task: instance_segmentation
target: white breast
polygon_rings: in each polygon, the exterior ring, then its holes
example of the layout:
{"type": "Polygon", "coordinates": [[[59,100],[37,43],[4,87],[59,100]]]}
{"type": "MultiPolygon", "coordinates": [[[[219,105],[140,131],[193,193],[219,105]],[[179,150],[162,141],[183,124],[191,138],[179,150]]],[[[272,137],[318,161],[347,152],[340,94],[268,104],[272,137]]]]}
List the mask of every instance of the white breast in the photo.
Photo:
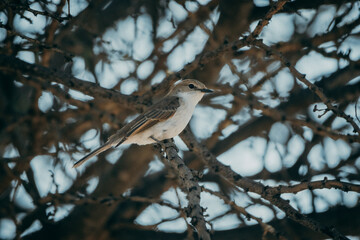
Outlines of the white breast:
{"type": "Polygon", "coordinates": [[[159,141],[172,138],[180,134],[186,126],[190,120],[197,104],[200,101],[204,94],[200,92],[194,92],[190,92],[182,93],[178,94],[180,105],[175,114],[169,119],[165,121],[156,124],[150,128],[142,132],[132,136],[127,139],[124,143],[126,144],[135,143],[140,145],[150,144],[156,142],[150,138],[152,136],[159,141]]]}

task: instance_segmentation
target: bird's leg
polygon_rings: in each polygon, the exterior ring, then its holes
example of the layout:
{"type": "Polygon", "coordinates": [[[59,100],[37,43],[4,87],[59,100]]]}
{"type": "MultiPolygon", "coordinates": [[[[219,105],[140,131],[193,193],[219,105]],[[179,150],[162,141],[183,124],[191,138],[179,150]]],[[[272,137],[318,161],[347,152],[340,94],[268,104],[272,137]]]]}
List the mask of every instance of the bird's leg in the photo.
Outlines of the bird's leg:
{"type": "Polygon", "coordinates": [[[154,145],[155,148],[160,148],[160,154],[163,154],[165,150],[165,149],[162,142],[156,139],[155,137],[151,136],[149,137],[156,142],[154,145]]]}
{"type": "Polygon", "coordinates": [[[177,151],[175,152],[179,152],[179,150],[177,146],[176,146],[173,138],[169,138],[171,139],[166,139],[162,142],[164,142],[165,147],[172,147],[177,151]]]}
{"type": "Polygon", "coordinates": [[[172,147],[178,152],[179,150],[175,144],[173,139],[172,138],[170,139],[166,139],[162,141],[157,140],[155,137],[151,136],[149,137],[154,140],[157,144],[159,144],[164,151],[165,151],[166,148],[171,147],[172,147]]]}

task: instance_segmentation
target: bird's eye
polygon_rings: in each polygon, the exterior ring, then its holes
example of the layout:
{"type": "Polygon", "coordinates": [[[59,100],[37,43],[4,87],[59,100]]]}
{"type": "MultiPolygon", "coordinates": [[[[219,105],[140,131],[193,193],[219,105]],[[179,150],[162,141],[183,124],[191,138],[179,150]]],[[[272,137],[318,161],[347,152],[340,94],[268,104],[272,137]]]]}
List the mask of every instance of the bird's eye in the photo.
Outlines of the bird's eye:
{"type": "Polygon", "coordinates": [[[193,84],[189,84],[188,86],[191,90],[192,89],[195,87],[193,84]]]}

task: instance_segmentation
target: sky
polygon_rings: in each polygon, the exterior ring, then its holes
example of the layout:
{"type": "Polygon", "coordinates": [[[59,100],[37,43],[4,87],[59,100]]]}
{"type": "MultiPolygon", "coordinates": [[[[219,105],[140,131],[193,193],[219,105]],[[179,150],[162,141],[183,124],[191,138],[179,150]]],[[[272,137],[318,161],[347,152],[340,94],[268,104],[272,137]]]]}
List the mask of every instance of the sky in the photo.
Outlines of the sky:
{"type": "MultiPolygon", "coordinates": [[[[128,78],[135,70],[139,79],[145,79],[152,71],[154,64],[150,61],[144,61],[137,69],[134,61],[121,59],[118,54],[128,54],[138,61],[142,61],[149,56],[154,47],[151,42],[151,19],[147,14],[138,16],[137,21],[130,17],[118,22],[113,28],[108,29],[102,37],[107,42],[95,48],[94,51],[116,52],[111,55],[112,63],[100,62],[96,67],[96,73],[102,87],[111,88],[116,85],[118,78],[128,78]]],[[[284,146],[284,139],[292,134],[288,125],[281,123],[275,123],[270,130],[269,141],[260,137],[252,137],[243,141],[218,157],[221,162],[229,166],[238,173],[244,176],[250,176],[259,172],[264,168],[274,173],[285,166],[291,166],[304,149],[305,141],[311,141],[313,135],[310,130],[305,130],[305,140],[298,135],[292,135],[289,144],[284,146]]],[[[34,170],[36,182],[42,196],[54,191],[51,175],[53,171],[60,192],[66,191],[79,173],[71,167],[73,163],[71,157],[77,159],[82,158],[82,152],[71,156],[64,152],[60,157],[67,167],[65,175],[61,166],[54,166],[52,158],[45,156],[38,156],[30,162],[34,170]]],[[[270,23],[264,30],[260,36],[267,45],[289,40],[294,33],[303,33],[302,25],[309,22],[316,12],[312,10],[303,10],[300,15],[279,14],[273,17],[270,23]]],[[[324,145],[314,146],[309,155],[309,161],[314,169],[321,169],[325,166],[335,167],[339,162],[350,155],[350,147],[341,140],[326,139],[324,145]]],[[[175,49],[169,56],[167,62],[168,71],[175,72],[181,69],[187,63],[193,61],[196,55],[201,52],[208,38],[207,34],[197,27],[185,43],[175,49]]],[[[324,57],[312,51],[297,62],[296,68],[314,82],[348,64],[324,57]]],[[[191,128],[199,139],[204,139],[212,134],[219,122],[225,118],[225,110],[216,110],[200,105],[196,110],[190,123],[191,128]],[[211,122],[207,121],[211,117],[211,122]]],[[[352,192],[344,193],[334,190],[314,190],[316,194],[324,198],[316,198],[315,207],[317,212],[322,212],[342,201],[349,207],[354,206],[358,200],[358,195],[352,192]]],[[[136,220],[136,224],[149,225],[157,223],[165,218],[175,218],[179,215],[175,210],[155,204],[146,209],[136,220]]],[[[166,16],[158,27],[158,36],[167,37],[175,30],[169,19],[173,18],[177,24],[187,18],[187,12],[174,1],[170,1],[166,16]]],[[[261,94],[268,98],[269,90],[275,85],[282,97],[287,97],[294,84],[294,80],[288,70],[281,70],[272,81],[264,85],[261,94]]],[[[34,22],[31,24],[17,16],[14,23],[16,30],[30,36],[43,31],[46,22],[44,16],[25,13],[34,22]]],[[[336,11],[335,7],[327,6],[322,8],[313,26],[305,33],[312,36],[326,32],[336,11]]],[[[201,205],[207,208],[208,220],[227,211],[229,207],[223,204],[222,200],[207,193],[201,193],[201,205]]],[[[282,195],[285,199],[289,199],[292,206],[307,214],[315,210],[310,205],[311,193],[307,190],[294,195],[290,194],[282,195]]],[[[85,69],[85,61],[80,57],[75,57],[72,70],[75,77],[91,82],[95,81],[91,73],[85,69]]],[[[235,228],[241,224],[235,215],[228,215],[215,221],[213,226],[215,230],[223,230],[235,228]]],[[[177,196],[180,195],[180,205],[187,206],[186,196],[178,189],[171,188],[160,197],[176,206],[179,204],[177,196]]],[[[341,45],[341,50],[345,52],[351,49],[350,59],[356,60],[360,58],[359,39],[350,38],[341,45]]],[[[182,232],[186,230],[186,222],[181,218],[158,225],[159,231],[169,231],[182,232]]],[[[275,215],[268,207],[253,205],[246,208],[250,213],[262,218],[266,222],[271,221],[275,215]]],[[[0,238],[12,238],[15,234],[15,226],[10,219],[0,219],[0,238]]],[[[94,148],[100,145],[99,137],[96,130],[92,129],[82,136],[85,147],[94,148]]],[[[14,194],[15,201],[29,209],[35,208],[22,186],[14,194]]],[[[39,100],[39,109],[44,112],[49,111],[53,103],[53,95],[45,90],[39,100]]],[[[137,83],[130,78],[121,85],[120,92],[130,94],[138,89],[137,83]]],[[[252,201],[246,195],[238,192],[233,194],[234,201],[241,206],[249,205],[252,201]]],[[[86,0],[71,1],[71,14],[75,15],[87,6],[86,0]]],[[[224,83],[236,80],[226,65],[221,71],[220,80],[224,83]]],[[[72,205],[63,205],[55,215],[57,221],[71,213],[72,205]]],[[[30,63],[34,63],[34,54],[28,51],[21,51],[17,57],[30,63]]],[[[161,170],[165,166],[156,158],[149,166],[149,173],[161,170]]],[[[211,16],[212,22],[208,21],[206,24],[211,30],[218,20],[219,14],[216,9],[211,16]]],[[[243,123],[250,117],[249,112],[245,110],[236,116],[239,123],[243,123]]],[[[72,90],[73,97],[87,101],[93,98],[72,90]]],[[[160,82],[167,75],[164,71],[152,78],[152,84],[160,82]]],[[[4,157],[13,157],[19,153],[9,145],[4,157]]],[[[170,40],[164,43],[164,51],[169,51],[178,41],[170,40]]],[[[93,191],[98,183],[98,178],[90,179],[89,192],[93,191]]],[[[358,6],[352,10],[348,22],[360,14],[358,6]]],[[[178,136],[175,140],[181,151],[188,149],[178,136]]],[[[238,128],[233,125],[223,131],[225,137],[238,128]]],[[[41,228],[41,224],[37,221],[27,231],[31,232],[41,228]]],[[[215,184],[204,182],[204,186],[216,191],[219,187],[215,184]]],[[[118,154],[128,146],[124,146],[108,155],[108,161],[112,160],[111,154],[118,154]]],[[[188,11],[196,11],[197,5],[193,3],[187,3],[188,11]]],[[[276,186],[280,183],[268,180],[262,183],[276,186]]],[[[0,28],[0,41],[4,39],[6,33],[0,28]]],[[[250,80],[254,83],[264,75],[260,74],[250,80]]],[[[0,21],[7,22],[6,16],[0,12],[0,21]]],[[[267,1],[254,1],[258,5],[266,5],[267,1]]],[[[220,102],[229,102],[231,98],[220,98],[220,102]]],[[[80,175],[90,163],[80,167],[80,175]]],[[[249,66],[244,63],[238,67],[246,70],[249,66]]],[[[39,6],[35,3],[29,7],[39,10],[39,6]]],[[[249,28],[254,29],[258,22],[253,22],[249,28]]],[[[284,213],[278,212],[277,217],[284,218],[284,213]]],[[[322,175],[312,178],[316,180],[323,179],[322,175]]],[[[328,43],[327,49],[331,49],[333,43],[328,43]]],[[[307,172],[306,167],[298,171],[307,172]]],[[[255,193],[253,198],[260,198],[255,193]]],[[[249,224],[256,224],[252,219],[249,224]]],[[[317,119],[316,113],[312,119],[317,119]]],[[[20,176],[26,180],[26,175],[20,176]]],[[[19,37],[15,41],[22,41],[19,37]]],[[[199,1],[203,4],[208,1],[199,1]]],[[[335,124],[341,125],[341,121],[335,124]]]]}

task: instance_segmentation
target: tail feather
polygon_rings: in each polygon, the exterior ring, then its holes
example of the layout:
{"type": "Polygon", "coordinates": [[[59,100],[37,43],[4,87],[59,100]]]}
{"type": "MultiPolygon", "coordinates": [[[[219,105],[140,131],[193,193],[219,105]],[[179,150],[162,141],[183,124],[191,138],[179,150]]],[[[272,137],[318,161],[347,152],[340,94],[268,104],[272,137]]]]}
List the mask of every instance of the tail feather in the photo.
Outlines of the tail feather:
{"type": "Polygon", "coordinates": [[[101,146],[90,153],[78,161],[73,165],[73,168],[76,168],[80,166],[88,160],[97,155],[103,152],[112,147],[112,144],[110,143],[106,143],[105,145],[101,146]]]}

